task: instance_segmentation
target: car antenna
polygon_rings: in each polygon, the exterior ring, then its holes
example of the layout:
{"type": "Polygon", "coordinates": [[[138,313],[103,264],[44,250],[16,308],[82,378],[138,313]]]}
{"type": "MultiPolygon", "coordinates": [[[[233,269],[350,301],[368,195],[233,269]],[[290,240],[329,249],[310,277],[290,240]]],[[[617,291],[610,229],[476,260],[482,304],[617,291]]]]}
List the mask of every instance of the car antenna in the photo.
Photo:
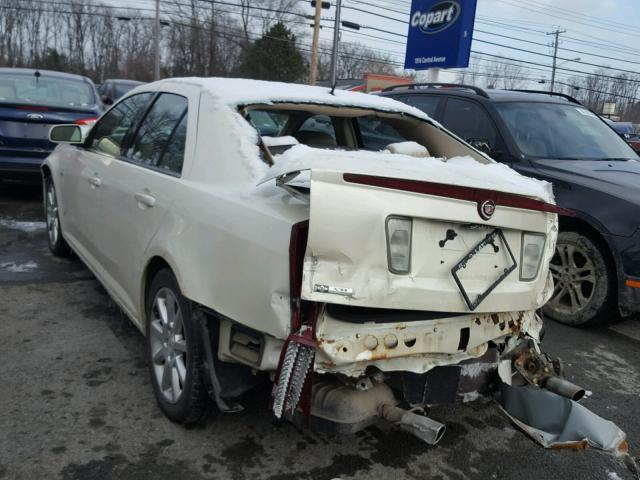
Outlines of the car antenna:
{"type": "Polygon", "coordinates": [[[34,73],[34,75],[36,79],[36,84],[38,84],[39,79],[41,75],[41,73],[36,69],[34,73]]]}

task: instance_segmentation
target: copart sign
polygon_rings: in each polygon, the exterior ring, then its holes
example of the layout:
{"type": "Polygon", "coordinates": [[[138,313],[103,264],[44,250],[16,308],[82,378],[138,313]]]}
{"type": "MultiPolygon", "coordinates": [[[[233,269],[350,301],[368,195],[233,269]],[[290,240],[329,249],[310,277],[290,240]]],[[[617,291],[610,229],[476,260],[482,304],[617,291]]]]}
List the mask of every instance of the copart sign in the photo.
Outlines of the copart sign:
{"type": "Polygon", "coordinates": [[[468,66],[469,58],[477,0],[413,0],[409,21],[407,45],[405,60],[405,69],[426,69],[434,67],[447,68],[468,66]]]}

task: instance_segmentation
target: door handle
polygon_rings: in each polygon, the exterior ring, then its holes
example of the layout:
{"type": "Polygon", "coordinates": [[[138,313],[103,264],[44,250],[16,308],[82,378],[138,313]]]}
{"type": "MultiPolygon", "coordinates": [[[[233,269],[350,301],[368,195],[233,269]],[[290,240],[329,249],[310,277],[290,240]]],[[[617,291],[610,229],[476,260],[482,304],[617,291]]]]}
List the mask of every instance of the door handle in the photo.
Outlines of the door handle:
{"type": "Polygon", "coordinates": [[[102,184],[102,183],[101,179],[97,176],[90,176],[92,177],[88,177],[88,180],[91,185],[96,188],[101,186],[102,184]]]}
{"type": "Polygon", "coordinates": [[[134,195],[136,199],[141,206],[152,208],[155,204],[156,199],[152,195],[143,193],[135,193],[134,195]]]}

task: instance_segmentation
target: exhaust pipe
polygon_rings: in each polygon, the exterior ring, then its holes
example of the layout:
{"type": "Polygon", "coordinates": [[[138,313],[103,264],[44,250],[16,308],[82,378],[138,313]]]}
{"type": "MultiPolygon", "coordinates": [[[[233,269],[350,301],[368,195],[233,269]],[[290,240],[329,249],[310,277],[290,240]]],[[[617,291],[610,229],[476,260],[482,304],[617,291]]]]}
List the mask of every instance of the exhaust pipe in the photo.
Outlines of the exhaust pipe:
{"type": "Polygon", "coordinates": [[[543,387],[559,395],[570,399],[574,401],[579,401],[585,396],[586,390],[563,378],[556,376],[550,376],[545,380],[543,387]]]}
{"type": "Polygon", "coordinates": [[[446,428],[444,425],[428,417],[411,412],[392,405],[386,404],[382,406],[382,417],[386,420],[398,426],[403,430],[413,435],[431,445],[435,445],[443,438],[446,428]]]}

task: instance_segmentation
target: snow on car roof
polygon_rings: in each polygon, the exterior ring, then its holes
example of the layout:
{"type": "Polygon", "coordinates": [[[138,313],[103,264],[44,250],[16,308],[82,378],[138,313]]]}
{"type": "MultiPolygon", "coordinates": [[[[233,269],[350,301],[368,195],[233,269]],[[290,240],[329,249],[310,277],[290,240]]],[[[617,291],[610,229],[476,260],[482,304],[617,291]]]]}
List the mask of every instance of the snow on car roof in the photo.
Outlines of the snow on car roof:
{"type": "Polygon", "coordinates": [[[160,82],[187,83],[199,86],[216,97],[222,102],[230,106],[248,105],[266,103],[304,103],[365,108],[388,112],[403,113],[434,122],[425,113],[418,109],[389,98],[357,92],[353,92],[335,89],[334,94],[329,93],[331,88],[289,83],[236,78],[204,77],[186,77],[168,79],[160,82]]]}

